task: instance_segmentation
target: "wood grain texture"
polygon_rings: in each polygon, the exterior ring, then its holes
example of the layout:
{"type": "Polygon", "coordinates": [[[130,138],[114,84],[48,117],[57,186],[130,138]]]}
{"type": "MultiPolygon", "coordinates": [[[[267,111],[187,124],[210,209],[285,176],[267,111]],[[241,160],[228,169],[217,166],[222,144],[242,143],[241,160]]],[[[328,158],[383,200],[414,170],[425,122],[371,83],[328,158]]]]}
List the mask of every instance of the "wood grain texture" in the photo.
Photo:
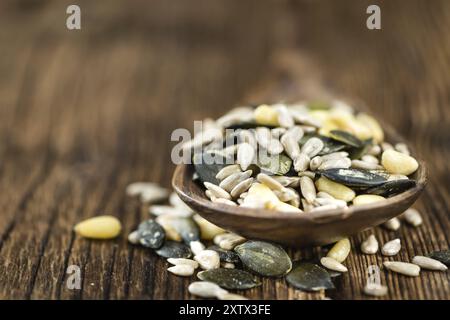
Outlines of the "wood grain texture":
{"type": "MultiPolygon", "coordinates": [[[[185,127],[192,130],[192,120],[218,116],[238,102],[260,99],[285,80],[282,72],[286,48],[298,50],[313,58],[328,86],[340,94],[359,98],[367,104],[380,119],[396,127],[429,165],[429,184],[415,206],[424,213],[424,225],[417,229],[404,226],[396,233],[377,228],[373,231],[383,243],[397,235],[405,243],[399,259],[409,260],[415,255],[449,247],[450,131],[450,93],[450,42],[447,35],[450,25],[450,3],[446,1],[379,1],[382,11],[382,31],[368,31],[365,26],[367,1],[181,1],[107,1],[77,1],[82,9],[82,31],[68,31],[65,27],[65,8],[72,2],[51,0],[36,2],[21,0],[0,3],[0,228],[0,299],[188,299],[187,286],[191,279],[181,279],[165,272],[166,263],[151,252],[127,244],[126,235],[148,214],[138,202],[124,196],[127,183],[140,180],[156,181],[168,187],[174,167],[170,160],[170,134],[174,128],[185,127]],[[104,213],[118,216],[124,224],[123,235],[112,242],[87,241],[74,235],[71,228],[78,220],[104,213]],[[67,290],[67,265],[82,267],[82,290],[67,290]]],[[[288,288],[284,280],[264,279],[262,286],[245,292],[250,298],[271,299],[320,299],[326,296],[336,299],[365,299],[362,289],[368,264],[381,265],[383,257],[364,255],[354,249],[346,262],[351,271],[337,280],[337,290],[308,294],[288,288]]],[[[449,273],[423,272],[420,278],[408,278],[383,271],[381,277],[390,289],[387,299],[450,299],[449,273]]],[[[316,257],[323,247],[288,251],[295,259],[316,257]]],[[[351,238],[353,246],[357,248],[368,231],[351,238]]]]}

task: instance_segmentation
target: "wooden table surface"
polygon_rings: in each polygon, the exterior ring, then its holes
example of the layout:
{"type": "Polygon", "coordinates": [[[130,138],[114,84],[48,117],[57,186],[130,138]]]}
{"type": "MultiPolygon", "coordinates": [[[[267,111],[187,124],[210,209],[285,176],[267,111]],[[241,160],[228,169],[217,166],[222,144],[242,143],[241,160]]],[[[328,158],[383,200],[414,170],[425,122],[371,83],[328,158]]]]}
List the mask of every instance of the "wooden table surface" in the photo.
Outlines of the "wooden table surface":
{"type": "MultiPolygon", "coordinates": [[[[135,181],[156,181],[169,188],[173,168],[170,159],[170,134],[174,128],[192,128],[193,120],[218,116],[240,101],[262,97],[275,86],[287,87],[286,76],[295,65],[309,66],[302,57],[310,57],[321,71],[322,80],[337,92],[359,98],[368,104],[382,121],[395,125],[429,165],[429,185],[415,206],[424,214],[424,225],[416,229],[404,225],[397,233],[376,227],[375,234],[383,242],[399,236],[405,246],[398,257],[406,262],[416,255],[449,248],[450,108],[450,3],[446,1],[376,1],[382,9],[382,30],[370,31],[365,26],[367,1],[183,1],[77,1],[82,11],[82,30],[69,32],[65,27],[66,8],[72,1],[21,1],[0,2],[0,299],[174,299],[191,298],[186,287],[191,280],[168,275],[166,262],[149,251],[129,245],[125,237],[147,214],[138,202],[123,195],[126,184],[135,181]],[[72,232],[73,225],[80,220],[100,214],[111,214],[119,217],[124,226],[123,234],[114,241],[90,241],[82,239],[72,232]],[[82,289],[68,290],[66,268],[71,265],[80,266],[82,273],[82,289]]],[[[284,280],[264,279],[262,286],[244,293],[252,299],[367,299],[362,293],[367,265],[383,263],[380,256],[366,256],[354,249],[346,262],[350,271],[336,280],[337,290],[308,294],[288,288],[284,280]]],[[[390,287],[386,299],[450,299],[449,273],[423,271],[419,278],[407,278],[383,271],[380,279],[390,287]]],[[[295,258],[309,258],[318,254],[320,248],[289,251],[295,258]]],[[[351,238],[357,248],[367,232],[351,238]]],[[[307,84],[295,83],[300,89],[307,84]]]]}

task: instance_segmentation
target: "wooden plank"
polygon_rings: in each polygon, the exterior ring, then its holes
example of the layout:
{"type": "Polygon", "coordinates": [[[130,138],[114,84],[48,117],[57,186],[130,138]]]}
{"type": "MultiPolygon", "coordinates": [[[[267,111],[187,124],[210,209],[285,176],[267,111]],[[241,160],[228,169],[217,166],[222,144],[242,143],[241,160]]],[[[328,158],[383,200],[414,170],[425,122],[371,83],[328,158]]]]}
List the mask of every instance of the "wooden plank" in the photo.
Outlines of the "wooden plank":
{"type": "MultiPolygon", "coordinates": [[[[415,255],[449,247],[449,175],[448,112],[450,83],[448,77],[450,55],[448,1],[434,1],[432,5],[417,1],[382,1],[382,31],[368,31],[365,27],[365,9],[370,1],[319,2],[281,1],[276,3],[261,1],[202,1],[194,8],[180,0],[173,4],[158,0],[149,7],[123,7],[119,1],[112,1],[107,8],[100,2],[79,2],[87,16],[82,32],[68,32],[63,26],[64,4],[50,1],[44,6],[24,7],[2,2],[0,25],[1,52],[0,71],[0,209],[0,299],[192,299],[186,288],[192,279],[182,279],[166,273],[167,263],[148,250],[128,245],[125,235],[147,216],[146,207],[124,196],[125,186],[132,181],[151,180],[169,187],[172,170],[169,137],[174,128],[185,127],[192,130],[192,120],[218,116],[239,101],[262,101],[275,95],[282,99],[308,90],[308,82],[324,81],[326,88],[361,99],[374,109],[379,118],[396,126],[430,165],[430,184],[416,205],[424,214],[424,227],[415,229],[406,226],[395,233],[377,227],[373,232],[383,241],[399,236],[405,247],[399,258],[409,260],[415,255]],[[78,220],[104,213],[117,215],[124,224],[124,233],[114,241],[98,242],[81,239],[73,234],[72,227],[78,220]],[[82,290],[68,290],[66,268],[73,264],[82,267],[82,290]],[[300,47],[303,53],[285,54],[285,47],[300,47]]],[[[382,265],[383,257],[362,255],[357,248],[369,231],[351,238],[354,249],[346,262],[350,272],[336,280],[337,290],[308,294],[288,287],[283,279],[264,279],[264,286],[241,293],[256,299],[366,299],[362,292],[366,277],[366,268],[371,264],[382,265]]],[[[450,299],[449,274],[424,271],[419,278],[405,278],[383,270],[380,277],[391,289],[386,299],[450,299]]],[[[321,247],[288,251],[296,259],[319,256],[321,247]]]]}

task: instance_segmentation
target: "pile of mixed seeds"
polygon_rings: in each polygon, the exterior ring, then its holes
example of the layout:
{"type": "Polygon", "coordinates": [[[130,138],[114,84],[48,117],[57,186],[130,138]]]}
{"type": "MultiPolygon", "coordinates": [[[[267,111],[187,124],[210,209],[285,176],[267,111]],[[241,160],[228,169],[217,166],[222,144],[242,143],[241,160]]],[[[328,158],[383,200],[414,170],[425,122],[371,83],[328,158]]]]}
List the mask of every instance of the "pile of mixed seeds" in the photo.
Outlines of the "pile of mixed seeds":
{"type": "Polygon", "coordinates": [[[202,130],[182,146],[185,153],[191,154],[196,170],[195,179],[199,179],[206,189],[205,193],[211,201],[229,205],[296,213],[333,209],[381,201],[415,186],[416,180],[408,178],[420,167],[404,143],[391,144],[384,141],[384,133],[379,123],[368,114],[354,111],[352,107],[339,100],[328,103],[308,103],[261,105],[257,107],[238,107],[216,120],[204,119],[202,130]]]}
{"type": "MultiPolygon", "coordinates": [[[[281,246],[268,242],[248,240],[236,234],[227,231],[207,221],[184,204],[177,195],[153,183],[137,182],[128,186],[127,191],[128,196],[139,196],[141,200],[148,208],[151,218],[142,222],[128,237],[129,242],[152,250],[158,255],[166,259],[168,263],[168,271],[178,276],[191,277],[198,269],[202,269],[195,276],[200,280],[190,284],[188,289],[191,294],[201,297],[225,300],[234,300],[247,299],[243,296],[227,290],[244,290],[262,285],[260,277],[285,277],[287,283],[294,288],[305,291],[313,291],[335,289],[333,279],[349,271],[343,264],[352,249],[349,239],[343,239],[334,244],[325,256],[312,260],[301,260],[293,261],[281,246]],[[168,205],[156,204],[168,198],[168,205]]],[[[450,263],[450,250],[432,252],[427,256],[415,256],[411,263],[396,261],[386,261],[382,264],[386,269],[409,276],[418,276],[421,269],[445,271],[450,263]]],[[[110,216],[100,216],[81,222],[75,226],[75,231],[83,237],[97,239],[108,239],[117,237],[121,230],[121,225],[117,218],[110,216]]],[[[378,282],[368,282],[362,290],[366,295],[381,296],[388,293],[387,287],[378,282]]],[[[379,243],[373,234],[360,244],[360,251],[365,254],[376,254],[379,250],[379,243]]],[[[391,257],[397,255],[401,248],[400,239],[394,239],[381,246],[381,255],[391,257]]],[[[411,208],[399,217],[417,228],[421,223],[421,217],[416,209],[411,208]]]]}
{"type": "MultiPolygon", "coordinates": [[[[204,184],[206,196],[214,202],[237,206],[303,214],[319,210],[326,210],[381,201],[415,186],[415,181],[408,177],[418,169],[418,162],[411,156],[405,144],[399,143],[394,146],[384,141],[383,129],[375,119],[365,113],[357,113],[348,105],[339,101],[328,103],[308,103],[265,105],[236,108],[217,120],[205,119],[203,130],[190,141],[184,144],[184,151],[191,152],[196,171],[194,179],[204,184]]],[[[199,280],[190,284],[188,289],[191,294],[202,297],[229,300],[246,298],[227,290],[244,290],[261,285],[260,277],[285,277],[287,283],[297,289],[308,291],[334,289],[333,278],[349,271],[344,262],[352,249],[349,239],[339,240],[325,255],[314,260],[293,261],[281,246],[267,242],[248,240],[212,224],[193,211],[174,193],[151,182],[136,182],[127,187],[126,194],[140,198],[141,202],[147,205],[151,218],[142,222],[128,237],[129,242],[152,250],[169,262],[168,271],[176,275],[190,277],[200,268],[196,275],[199,280]]],[[[415,256],[411,262],[384,261],[383,265],[386,269],[409,276],[418,276],[421,269],[446,271],[450,261],[450,250],[434,251],[426,256],[415,256]]],[[[107,239],[117,237],[121,230],[121,223],[113,216],[100,216],[82,222],[75,226],[75,231],[86,238],[107,239]]],[[[390,230],[398,230],[402,220],[415,227],[422,225],[422,217],[416,209],[410,208],[400,216],[385,223],[384,227],[390,230]]],[[[394,239],[381,245],[381,255],[391,257],[396,256],[401,249],[401,239],[394,239]]],[[[366,295],[379,296],[387,294],[388,288],[379,282],[368,282],[363,291],[366,295]]],[[[362,254],[377,254],[380,246],[373,234],[360,244],[362,254]]]]}

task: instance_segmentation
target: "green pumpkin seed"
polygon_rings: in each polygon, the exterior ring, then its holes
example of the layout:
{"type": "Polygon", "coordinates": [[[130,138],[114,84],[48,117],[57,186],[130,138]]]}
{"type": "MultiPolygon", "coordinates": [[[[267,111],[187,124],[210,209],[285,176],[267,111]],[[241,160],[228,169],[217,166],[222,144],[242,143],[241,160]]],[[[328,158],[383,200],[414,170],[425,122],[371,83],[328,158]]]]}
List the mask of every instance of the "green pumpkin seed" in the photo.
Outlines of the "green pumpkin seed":
{"type": "Polygon", "coordinates": [[[379,195],[385,197],[389,197],[403,192],[413,187],[417,184],[415,180],[407,179],[401,179],[399,180],[395,180],[389,181],[383,184],[366,190],[366,193],[371,194],[379,195]]]}
{"type": "Polygon", "coordinates": [[[346,131],[338,130],[331,130],[329,134],[331,138],[335,140],[350,146],[357,148],[359,148],[363,146],[363,142],[355,136],[352,134],[346,131]]]}
{"type": "Polygon", "coordinates": [[[155,249],[159,248],[163,245],[166,235],[164,230],[162,226],[152,219],[150,219],[145,221],[140,224],[137,231],[138,233],[139,243],[145,247],[155,249]]]}
{"type": "Polygon", "coordinates": [[[261,171],[262,172],[278,175],[284,175],[288,173],[291,168],[292,164],[292,160],[285,154],[281,154],[273,156],[268,156],[268,152],[261,152],[258,155],[258,159],[257,164],[261,171]]]}
{"type": "Polygon", "coordinates": [[[261,285],[261,282],[248,272],[242,270],[236,269],[221,268],[217,269],[213,269],[200,272],[196,276],[203,281],[207,281],[215,283],[221,287],[232,290],[238,290],[249,289],[261,285]]]}
{"type": "Polygon", "coordinates": [[[193,162],[195,170],[199,177],[202,182],[209,182],[214,184],[219,185],[220,181],[216,177],[217,173],[224,167],[230,164],[234,164],[234,159],[230,157],[226,158],[216,152],[195,153],[193,157],[193,162]]]}
{"type": "Polygon", "coordinates": [[[443,263],[448,266],[450,266],[450,250],[443,250],[441,251],[435,251],[427,255],[429,257],[439,261],[443,263]]]}
{"type": "Polygon", "coordinates": [[[329,273],[323,268],[315,264],[307,262],[300,262],[295,264],[291,272],[286,276],[286,280],[289,284],[298,289],[308,291],[316,291],[321,290],[334,289],[335,287],[332,281],[329,273]]]}
{"type": "Polygon", "coordinates": [[[240,263],[240,259],[239,257],[234,251],[228,250],[223,249],[216,245],[213,245],[209,247],[206,249],[216,251],[219,255],[221,261],[232,263],[240,263]]]}
{"type": "Polygon", "coordinates": [[[371,187],[380,185],[388,181],[384,177],[370,172],[366,170],[347,168],[349,169],[341,168],[336,168],[320,171],[320,174],[331,180],[344,185],[354,187],[371,187]]]}
{"type": "Polygon", "coordinates": [[[373,145],[373,140],[371,137],[370,139],[364,140],[362,146],[355,148],[351,148],[349,151],[349,157],[352,159],[360,159],[363,155],[367,154],[372,147],[373,145]]]}
{"type": "Polygon", "coordinates": [[[181,237],[184,242],[189,245],[190,241],[196,241],[200,240],[200,230],[198,226],[191,218],[179,217],[173,217],[175,218],[171,219],[173,228],[174,228],[181,237]]]}
{"type": "Polygon", "coordinates": [[[253,272],[266,276],[281,276],[286,274],[291,270],[292,266],[291,260],[283,248],[277,245],[266,242],[258,241],[248,241],[235,247],[235,250],[244,265],[253,272]]]}
{"type": "Polygon", "coordinates": [[[182,243],[177,242],[173,241],[166,241],[162,247],[155,251],[158,255],[163,257],[166,258],[189,258],[193,255],[189,247],[182,243]]]}

